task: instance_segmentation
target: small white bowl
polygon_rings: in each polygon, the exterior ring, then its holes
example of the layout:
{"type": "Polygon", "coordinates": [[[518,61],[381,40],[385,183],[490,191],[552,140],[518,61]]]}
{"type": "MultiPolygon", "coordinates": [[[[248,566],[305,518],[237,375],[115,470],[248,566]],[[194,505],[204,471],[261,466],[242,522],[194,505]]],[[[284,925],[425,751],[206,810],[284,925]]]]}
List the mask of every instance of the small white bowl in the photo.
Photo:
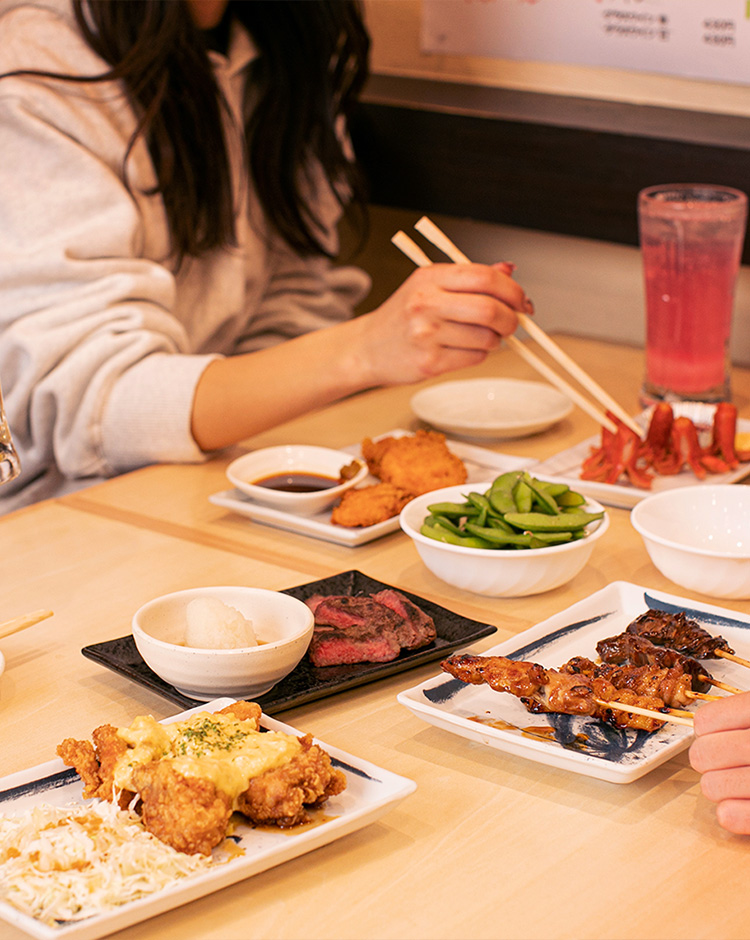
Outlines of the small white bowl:
{"type": "Polygon", "coordinates": [[[143,605],[133,616],[132,628],[135,644],[144,661],[155,673],[182,693],[197,700],[208,701],[218,697],[254,698],[268,691],[295,668],[307,651],[314,629],[314,616],[307,604],[282,592],[242,586],[218,586],[189,589],[160,596],[143,605]],[[187,626],[187,605],[199,596],[216,598],[238,610],[252,624],[260,645],[234,649],[214,649],[194,648],[184,645],[187,626]]]}
{"type": "Polygon", "coordinates": [[[639,502],[631,511],[631,523],[642,538],[651,560],[662,574],[682,587],[714,597],[739,599],[750,598],[750,486],[719,484],[698,484],[665,491],[648,496],[639,502]]]}
{"type": "MultiPolygon", "coordinates": [[[[589,524],[587,537],[566,543],[537,549],[481,549],[449,544],[422,535],[420,529],[428,513],[427,506],[439,502],[464,502],[467,491],[486,492],[491,482],[466,484],[439,489],[413,499],[400,513],[401,528],[413,541],[420,557],[430,571],[448,584],[478,594],[494,597],[518,597],[541,593],[560,586],[575,577],[588,562],[596,542],[602,537],[609,527],[609,517],[606,511],[602,520],[589,524]]],[[[605,508],[591,498],[580,508],[588,512],[601,512],[605,508]]]]}
{"type": "Polygon", "coordinates": [[[257,502],[278,509],[304,515],[310,515],[324,510],[333,505],[345,491],[363,481],[368,474],[367,464],[345,451],[310,445],[280,445],[250,452],[234,460],[227,468],[226,475],[234,486],[257,502]],[[352,478],[336,486],[308,492],[292,492],[255,485],[255,481],[277,474],[311,473],[338,479],[342,468],[357,460],[361,468],[352,478]]]}
{"type": "Polygon", "coordinates": [[[411,408],[420,419],[448,433],[480,439],[498,439],[528,436],[546,429],[568,415],[574,406],[571,400],[549,384],[531,381],[505,378],[477,378],[437,383],[420,390],[411,397],[411,408]]]}

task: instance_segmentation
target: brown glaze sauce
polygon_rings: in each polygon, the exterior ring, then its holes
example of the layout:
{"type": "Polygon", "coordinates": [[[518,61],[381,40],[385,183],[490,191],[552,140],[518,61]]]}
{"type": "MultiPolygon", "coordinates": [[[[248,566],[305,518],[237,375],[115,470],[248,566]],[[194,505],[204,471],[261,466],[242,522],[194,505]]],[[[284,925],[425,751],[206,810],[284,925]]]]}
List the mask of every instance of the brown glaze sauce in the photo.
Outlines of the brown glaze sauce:
{"type": "MultiPolygon", "coordinates": [[[[519,727],[511,724],[501,719],[494,719],[486,717],[474,716],[470,716],[469,720],[500,730],[516,730],[521,732],[524,736],[553,741],[555,733],[555,729],[550,725],[519,727]]],[[[588,737],[584,734],[580,734],[575,737],[581,744],[586,743],[588,737]]]]}

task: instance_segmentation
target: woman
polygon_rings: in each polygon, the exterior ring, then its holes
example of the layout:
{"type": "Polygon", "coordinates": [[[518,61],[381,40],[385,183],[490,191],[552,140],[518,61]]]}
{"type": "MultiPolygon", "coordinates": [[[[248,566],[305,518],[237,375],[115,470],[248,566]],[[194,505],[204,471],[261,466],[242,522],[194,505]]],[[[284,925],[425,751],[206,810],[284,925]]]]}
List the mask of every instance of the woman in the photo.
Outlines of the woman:
{"type": "Polygon", "coordinates": [[[378,309],[352,319],[351,312],[370,285],[362,271],[330,264],[338,249],[335,227],[343,208],[360,195],[356,170],[348,155],[343,126],[366,73],[367,36],[356,5],[342,0],[127,0],[0,0],[0,370],[9,421],[21,457],[22,473],[0,496],[6,509],[150,463],[195,461],[268,427],[366,388],[410,382],[477,363],[516,327],[516,312],[529,304],[506,265],[439,265],[417,271],[378,309]]]}

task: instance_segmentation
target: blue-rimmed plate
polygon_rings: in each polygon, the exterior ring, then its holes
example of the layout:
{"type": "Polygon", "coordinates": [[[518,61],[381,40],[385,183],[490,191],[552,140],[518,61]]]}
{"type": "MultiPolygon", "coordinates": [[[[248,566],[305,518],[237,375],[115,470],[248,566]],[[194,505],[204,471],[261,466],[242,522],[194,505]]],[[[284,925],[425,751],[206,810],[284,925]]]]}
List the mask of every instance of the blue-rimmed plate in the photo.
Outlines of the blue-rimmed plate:
{"type": "MultiPolygon", "coordinates": [[[[206,895],[310,851],[370,824],[415,790],[414,782],[318,741],[347,777],[347,789],[325,803],[325,816],[319,824],[294,830],[278,830],[239,823],[231,838],[237,844],[229,858],[208,869],[188,876],[160,891],[80,921],[48,925],[0,900],[0,918],[40,940],[95,940],[206,895]]],[[[16,815],[41,804],[65,807],[72,802],[81,804],[82,783],[75,771],[58,759],[0,779],[0,814],[16,815]]],[[[235,700],[219,699],[166,720],[179,720],[196,711],[216,711],[235,700]]],[[[264,715],[261,722],[263,728],[295,735],[301,734],[292,727],[264,715]]]]}
{"type": "MultiPolygon", "coordinates": [[[[495,692],[488,685],[470,686],[443,673],[398,695],[398,700],[420,718],[440,728],[495,749],[560,768],[616,783],[631,783],[688,747],[693,737],[689,727],[668,723],[655,733],[616,729],[593,718],[555,714],[531,715],[514,695],[495,692]]],[[[541,663],[547,667],[558,667],[577,654],[595,660],[597,641],[623,632],[631,621],[649,608],[684,612],[713,634],[722,634],[741,657],[750,655],[750,618],[729,610],[654,591],[626,582],[616,582],[505,642],[482,653],[541,663]]],[[[741,688],[750,687],[750,675],[746,668],[722,659],[708,663],[712,676],[741,688]]]]}

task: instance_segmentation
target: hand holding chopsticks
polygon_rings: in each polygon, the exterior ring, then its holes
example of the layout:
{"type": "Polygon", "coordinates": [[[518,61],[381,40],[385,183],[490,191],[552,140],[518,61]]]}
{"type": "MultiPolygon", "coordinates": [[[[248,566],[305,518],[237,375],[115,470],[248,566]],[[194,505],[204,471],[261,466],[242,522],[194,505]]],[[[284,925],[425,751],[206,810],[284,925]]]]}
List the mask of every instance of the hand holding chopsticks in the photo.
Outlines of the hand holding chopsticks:
{"type": "MultiPolygon", "coordinates": [[[[582,369],[525,313],[517,312],[518,320],[531,337],[537,341],[550,355],[561,366],[606,409],[615,415],[641,438],[644,432],[626,411],[582,369]]],[[[600,424],[615,432],[617,428],[612,420],[577,390],[561,377],[514,336],[509,336],[504,338],[511,348],[549,381],[569,397],[600,424]]],[[[413,227],[456,263],[471,263],[466,255],[427,217],[422,217],[413,227]]],[[[417,265],[423,267],[432,264],[431,260],[406,233],[400,231],[392,237],[392,242],[417,265]]]]}
{"type": "Polygon", "coordinates": [[[17,617],[0,624],[0,638],[13,634],[34,625],[39,622],[52,616],[54,611],[43,609],[24,615],[17,617]]]}

